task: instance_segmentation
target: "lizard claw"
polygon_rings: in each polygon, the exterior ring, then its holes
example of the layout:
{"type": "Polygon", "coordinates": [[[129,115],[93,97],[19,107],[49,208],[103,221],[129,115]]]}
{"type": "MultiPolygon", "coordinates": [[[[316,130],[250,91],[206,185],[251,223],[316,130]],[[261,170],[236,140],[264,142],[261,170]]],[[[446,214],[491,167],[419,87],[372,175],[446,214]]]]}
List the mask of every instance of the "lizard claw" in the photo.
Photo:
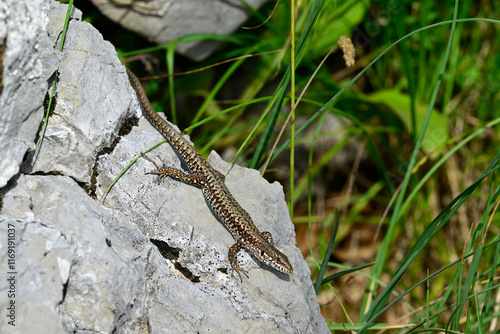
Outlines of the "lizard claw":
{"type": "Polygon", "coordinates": [[[238,274],[241,281],[242,282],[243,280],[241,274],[241,273],[247,277],[248,279],[249,277],[247,273],[248,273],[248,271],[242,268],[238,265],[234,264],[236,265],[232,265],[232,271],[231,276],[232,278],[235,271],[238,274]]]}

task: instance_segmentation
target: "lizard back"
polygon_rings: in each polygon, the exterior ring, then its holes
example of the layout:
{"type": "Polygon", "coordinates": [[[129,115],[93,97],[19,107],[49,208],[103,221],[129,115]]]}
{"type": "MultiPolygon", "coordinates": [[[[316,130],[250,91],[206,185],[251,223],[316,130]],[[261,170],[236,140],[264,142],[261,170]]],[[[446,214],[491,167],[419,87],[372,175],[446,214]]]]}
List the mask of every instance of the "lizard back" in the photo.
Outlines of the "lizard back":
{"type": "Polygon", "coordinates": [[[284,273],[291,273],[293,269],[286,256],[273,246],[270,233],[266,232],[262,233],[258,230],[250,216],[233,197],[224,182],[224,176],[210,165],[189,143],[186,139],[175,130],[166,120],[159,116],[151,105],[147,96],[139,80],[132,71],[126,68],[132,86],[136,92],[140,103],[148,120],[170,143],[180,154],[192,174],[186,176],[182,171],[167,167],[159,170],[160,180],[167,175],[201,188],[208,205],[231,234],[237,243],[230,248],[229,254],[231,265],[236,272],[247,272],[236,264],[236,254],[239,248],[245,248],[260,260],[270,266],[284,273]]]}

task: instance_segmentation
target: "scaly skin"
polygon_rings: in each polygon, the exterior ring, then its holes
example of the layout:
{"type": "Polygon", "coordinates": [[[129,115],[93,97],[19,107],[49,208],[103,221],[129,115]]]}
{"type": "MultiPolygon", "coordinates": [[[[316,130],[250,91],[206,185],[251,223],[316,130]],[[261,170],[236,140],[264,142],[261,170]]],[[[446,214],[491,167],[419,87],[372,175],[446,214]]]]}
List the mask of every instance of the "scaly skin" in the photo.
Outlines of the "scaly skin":
{"type": "Polygon", "coordinates": [[[201,188],[208,205],[233,236],[236,242],[229,250],[229,258],[233,271],[237,272],[241,279],[241,273],[248,277],[247,272],[237,264],[237,252],[243,247],[263,263],[283,273],[292,273],[293,269],[287,257],[274,247],[270,232],[261,232],[257,229],[248,213],[242,208],[230,193],[224,182],[224,176],[213,168],[170,124],[158,115],[151,105],[143,88],[138,78],[127,67],[127,73],[141,105],[147,118],[151,123],[170,143],[179,153],[185,162],[191,174],[187,174],[180,170],[170,167],[159,168],[154,161],[148,158],[156,167],[158,171],[150,174],[158,174],[160,182],[168,176],[197,187],[201,188]]]}

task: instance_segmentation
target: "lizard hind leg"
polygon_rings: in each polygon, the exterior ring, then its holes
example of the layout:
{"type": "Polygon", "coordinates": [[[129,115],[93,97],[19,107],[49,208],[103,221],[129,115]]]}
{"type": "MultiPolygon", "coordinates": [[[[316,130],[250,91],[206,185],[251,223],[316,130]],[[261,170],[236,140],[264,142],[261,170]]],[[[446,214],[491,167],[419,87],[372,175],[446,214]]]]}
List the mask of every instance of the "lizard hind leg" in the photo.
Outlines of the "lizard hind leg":
{"type": "Polygon", "coordinates": [[[271,233],[266,231],[267,232],[261,232],[261,235],[272,245],[274,245],[273,239],[271,233]]]}

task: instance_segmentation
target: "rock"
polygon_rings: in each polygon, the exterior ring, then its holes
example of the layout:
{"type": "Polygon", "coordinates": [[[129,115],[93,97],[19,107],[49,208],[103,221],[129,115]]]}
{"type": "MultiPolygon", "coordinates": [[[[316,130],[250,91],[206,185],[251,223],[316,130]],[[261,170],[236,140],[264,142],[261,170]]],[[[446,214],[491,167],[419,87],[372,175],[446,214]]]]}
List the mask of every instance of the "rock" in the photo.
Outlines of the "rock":
{"type": "MultiPolygon", "coordinates": [[[[60,57],[56,107],[50,118],[42,148],[32,161],[26,161],[22,172],[1,175],[10,181],[1,191],[0,234],[1,273],[0,286],[0,332],[17,333],[111,332],[120,333],[232,333],[236,332],[327,333],[328,329],[320,313],[307,265],[296,246],[294,229],[289,217],[281,186],[277,183],[269,184],[256,171],[226,164],[213,152],[209,159],[210,163],[225,175],[228,188],[253,218],[261,231],[269,230],[273,235],[276,246],[288,256],[294,268],[293,274],[285,275],[263,265],[243,250],[239,256],[242,266],[249,271],[249,278],[242,281],[232,276],[226,252],[235,241],[209,210],[199,189],[168,179],[159,186],[156,176],[144,174],[155,170],[153,164],[142,157],[123,174],[100,206],[93,190],[99,198],[113,178],[134,158],[163,138],[142,116],[131,130],[118,133],[125,123],[134,123],[141,113],[134,93],[111,45],[103,40],[91,25],[74,18],[69,26],[64,54],[60,57]],[[15,327],[10,324],[5,310],[13,303],[15,327]]],[[[17,14],[38,18],[41,22],[39,35],[47,34],[55,51],[66,6],[50,0],[31,0],[2,3],[4,16],[15,21],[16,6],[33,12],[17,14]]],[[[148,154],[153,159],[158,153],[168,165],[182,168],[179,157],[167,143],[148,154]]],[[[46,82],[52,74],[51,57],[39,57],[39,82],[46,82]]],[[[31,148],[39,126],[15,134],[31,148]]],[[[42,105],[44,95],[30,95],[32,105],[42,105]]],[[[16,98],[10,110],[16,110],[27,102],[16,98]]],[[[5,71],[4,83],[12,84],[12,71],[5,71]]],[[[34,83],[21,81],[17,90],[27,89],[34,83]]],[[[15,88],[5,85],[3,94],[15,88]]],[[[39,123],[43,111],[36,110],[39,123]]],[[[18,130],[26,125],[17,123],[18,130]]],[[[36,55],[24,56],[33,60],[36,55]]],[[[33,48],[33,53],[44,53],[33,48]]]]}
{"type": "MultiPolygon", "coordinates": [[[[176,39],[191,34],[201,33],[205,34],[209,33],[227,35],[235,31],[251,14],[240,0],[185,0],[181,1],[169,0],[135,1],[125,0],[92,0],[99,10],[111,20],[159,45],[167,44],[176,39]]],[[[207,57],[219,46],[219,42],[211,41],[180,43],[176,45],[176,51],[199,62],[207,57]]],[[[246,4],[256,10],[267,0],[246,0],[246,4]]]]}
{"type": "MultiPolygon", "coordinates": [[[[121,126],[136,110],[135,104],[130,105],[131,100],[122,98],[131,92],[126,74],[118,69],[122,67],[113,46],[102,39],[102,35],[86,22],[81,21],[81,13],[77,10],[70,22],[62,54],[60,56],[56,94],[55,107],[50,119],[43,143],[32,166],[25,167],[27,172],[53,172],[70,176],[80,182],[89,184],[92,170],[99,152],[110,145],[114,141],[121,126]]],[[[50,14],[51,22],[61,30],[66,11],[65,7],[55,11],[55,18],[50,14]]],[[[55,37],[60,33],[55,27],[49,26],[55,37]]],[[[54,40],[53,44],[58,45],[59,41],[54,40]]]]}
{"type": "Polygon", "coordinates": [[[57,67],[56,57],[53,48],[53,42],[47,34],[46,27],[48,18],[46,10],[47,2],[43,1],[24,1],[6,0],[0,2],[0,126],[0,188],[5,186],[10,178],[19,172],[20,166],[26,151],[34,147],[34,141],[43,116],[43,106],[44,96],[47,90],[47,80],[57,67]]]}
{"type": "MultiPolygon", "coordinates": [[[[6,227],[13,228],[15,237],[15,265],[8,272],[15,271],[16,283],[16,294],[14,299],[18,310],[15,328],[6,323],[5,316],[0,317],[0,331],[10,333],[33,333],[43,329],[43,333],[75,332],[81,330],[112,332],[114,328],[135,333],[147,313],[144,302],[148,266],[156,262],[156,266],[162,263],[157,251],[151,254],[151,244],[143,234],[121,214],[97,205],[96,201],[89,197],[74,180],[66,176],[21,175],[11,185],[4,198],[4,205],[0,222],[2,240],[0,250],[2,254],[6,254],[6,227]]],[[[6,297],[5,279],[0,284],[0,293],[6,297]]],[[[6,299],[2,297],[1,307],[3,311],[6,299]]]]}

